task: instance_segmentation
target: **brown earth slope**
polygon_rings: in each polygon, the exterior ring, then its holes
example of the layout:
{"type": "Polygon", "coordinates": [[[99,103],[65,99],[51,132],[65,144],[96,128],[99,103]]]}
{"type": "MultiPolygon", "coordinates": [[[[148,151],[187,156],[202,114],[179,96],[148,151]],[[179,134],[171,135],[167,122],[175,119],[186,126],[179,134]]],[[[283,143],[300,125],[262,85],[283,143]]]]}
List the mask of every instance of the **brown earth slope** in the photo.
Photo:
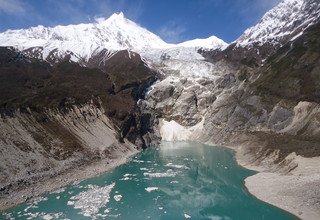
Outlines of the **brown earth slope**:
{"type": "Polygon", "coordinates": [[[54,178],[58,175],[100,161],[117,161],[133,153],[147,145],[145,139],[151,131],[146,123],[141,123],[151,116],[142,114],[137,106],[138,100],[143,97],[147,87],[156,80],[156,73],[147,67],[138,54],[132,53],[129,58],[127,50],[118,52],[103,65],[87,68],[67,60],[51,65],[44,61],[28,58],[11,48],[0,47],[0,197],[0,206],[4,208],[23,201],[28,197],[43,192],[34,188],[39,182],[54,178]],[[33,193],[29,192],[22,198],[16,196],[20,190],[32,188],[33,193]]]}

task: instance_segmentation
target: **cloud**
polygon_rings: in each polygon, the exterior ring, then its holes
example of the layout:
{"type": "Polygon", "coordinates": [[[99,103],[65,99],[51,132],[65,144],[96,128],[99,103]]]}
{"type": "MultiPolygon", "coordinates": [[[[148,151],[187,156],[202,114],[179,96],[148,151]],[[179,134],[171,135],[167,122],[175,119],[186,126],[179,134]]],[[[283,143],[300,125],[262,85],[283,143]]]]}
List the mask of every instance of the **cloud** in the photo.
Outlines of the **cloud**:
{"type": "Polygon", "coordinates": [[[26,14],[26,4],[24,3],[20,0],[0,0],[0,13],[2,12],[8,14],[19,16],[26,14]]]}
{"type": "Polygon", "coordinates": [[[50,10],[46,13],[48,14],[44,14],[40,11],[35,12],[46,18],[47,21],[50,21],[50,17],[55,18],[51,20],[55,20],[56,15],[60,15],[58,17],[70,23],[78,23],[83,22],[86,18],[87,20],[87,16],[82,9],[84,6],[84,2],[81,0],[71,0],[67,1],[63,0],[47,0],[47,5],[50,10]]]}
{"type": "Polygon", "coordinates": [[[127,17],[132,20],[137,21],[141,16],[144,10],[144,5],[142,0],[137,1],[117,0],[118,1],[110,0],[103,0],[105,1],[97,0],[92,0],[91,5],[93,6],[91,7],[95,9],[94,17],[104,18],[108,17],[113,13],[122,11],[125,15],[127,17]]]}
{"type": "Polygon", "coordinates": [[[118,1],[110,0],[73,0],[47,0],[47,4],[49,4],[50,11],[48,13],[41,16],[45,17],[54,18],[51,20],[62,20],[66,23],[80,23],[94,20],[97,18],[103,19],[108,17],[114,13],[122,11],[129,19],[134,20],[138,20],[141,16],[143,12],[144,8],[143,1],[141,0],[133,2],[126,0],[116,0],[118,1]],[[60,19],[54,19],[58,13],[60,19]]]}
{"type": "Polygon", "coordinates": [[[241,15],[243,20],[247,21],[251,21],[253,20],[256,22],[257,17],[259,20],[263,14],[278,4],[281,0],[260,0],[252,2],[247,0],[235,0],[234,3],[233,7],[231,8],[232,12],[230,14],[235,13],[233,12],[238,11],[240,15],[241,15]],[[255,16],[253,16],[253,11],[255,16]]]}
{"type": "MultiPolygon", "coordinates": [[[[255,3],[253,4],[251,4],[251,10],[257,10],[259,12],[265,12],[269,10],[275,6],[280,3],[281,0],[258,0],[260,1],[255,1],[255,3]]],[[[237,0],[240,1],[241,3],[241,0],[237,0]]]]}
{"type": "Polygon", "coordinates": [[[167,42],[170,43],[177,43],[183,41],[184,39],[183,34],[188,30],[183,26],[178,24],[177,22],[172,21],[168,23],[159,28],[159,29],[157,32],[159,36],[167,42]]]}
{"type": "Polygon", "coordinates": [[[280,0],[260,0],[262,1],[258,1],[258,6],[259,4],[260,8],[267,9],[271,8],[280,3],[282,1],[280,0]]]}
{"type": "Polygon", "coordinates": [[[214,8],[218,9],[223,6],[227,6],[226,12],[225,10],[224,13],[231,17],[235,14],[236,15],[240,15],[240,19],[246,22],[252,23],[252,21],[257,22],[257,19],[260,19],[263,14],[281,2],[281,0],[197,0],[199,7],[203,9],[207,7],[214,8]]]}
{"type": "Polygon", "coordinates": [[[100,17],[107,18],[114,13],[117,12],[123,11],[128,18],[137,22],[141,16],[144,10],[143,0],[132,1],[128,0],[49,0],[32,0],[0,0],[0,15],[2,19],[6,19],[6,23],[0,24],[0,28],[8,29],[9,28],[13,29],[24,26],[26,27],[39,25],[50,26],[72,24],[87,23],[95,20],[93,18],[100,17]]]}
{"type": "Polygon", "coordinates": [[[128,7],[126,11],[125,12],[127,16],[131,19],[136,21],[139,20],[139,19],[142,15],[144,11],[144,7],[143,0],[140,0],[135,3],[134,7],[128,7]]]}

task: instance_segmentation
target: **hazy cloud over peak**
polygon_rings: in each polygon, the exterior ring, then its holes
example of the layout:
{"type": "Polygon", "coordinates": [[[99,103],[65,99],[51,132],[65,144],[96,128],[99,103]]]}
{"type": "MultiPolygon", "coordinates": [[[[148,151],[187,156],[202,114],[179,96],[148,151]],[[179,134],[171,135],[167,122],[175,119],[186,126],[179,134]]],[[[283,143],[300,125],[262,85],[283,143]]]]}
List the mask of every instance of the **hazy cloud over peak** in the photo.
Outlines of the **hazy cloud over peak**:
{"type": "Polygon", "coordinates": [[[0,13],[4,13],[18,16],[23,15],[27,12],[26,11],[25,6],[23,2],[19,0],[0,0],[0,13]]]}

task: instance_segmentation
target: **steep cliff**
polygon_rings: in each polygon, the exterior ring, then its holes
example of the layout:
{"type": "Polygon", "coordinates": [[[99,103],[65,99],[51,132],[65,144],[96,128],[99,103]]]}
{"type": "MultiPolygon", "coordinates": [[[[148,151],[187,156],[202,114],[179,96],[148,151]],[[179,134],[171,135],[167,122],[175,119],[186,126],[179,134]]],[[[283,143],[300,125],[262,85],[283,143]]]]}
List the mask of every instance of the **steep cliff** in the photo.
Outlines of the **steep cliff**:
{"type": "MultiPolygon", "coordinates": [[[[319,5],[317,0],[283,0],[280,4],[266,14],[257,25],[249,29],[233,43],[229,45],[214,37],[190,41],[175,45],[165,43],[161,39],[127,19],[121,14],[115,14],[108,19],[91,24],[85,24],[47,28],[41,26],[24,30],[8,31],[0,34],[0,44],[15,48],[0,48],[0,150],[2,154],[0,162],[0,195],[7,198],[15,190],[56,174],[98,161],[117,159],[150,145],[160,139],[168,141],[188,140],[230,146],[236,150],[239,163],[263,171],[274,178],[272,187],[276,190],[276,185],[292,185],[287,207],[272,198],[261,198],[291,211],[295,204],[318,216],[320,192],[317,187],[320,182],[320,174],[315,170],[317,158],[308,158],[320,156],[320,40],[319,5]],[[309,182],[312,186],[304,196],[302,204],[296,201],[295,190],[300,197],[309,182]],[[307,210],[305,204],[312,204],[307,210]],[[133,30],[132,36],[127,30],[133,30]],[[89,36],[89,40],[80,36],[89,36]]],[[[259,189],[265,185],[261,182],[250,187],[259,189]]]]}
{"type": "Polygon", "coordinates": [[[169,77],[153,86],[142,107],[155,112],[159,117],[157,128],[163,140],[172,141],[189,140],[221,145],[231,147],[236,150],[239,163],[250,168],[263,172],[246,180],[246,184],[251,192],[266,201],[289,211],[304,219],[317,219],[320,215],[319,203],[320,193],[319,189],[320,177],[318,170],[320,151],[319,126],[320,102],[319,98],[320,68],[319,38],[320,34],[320,23],[315,23],[304,30],[303,34],[286,42],[282,47],[272,53],[264,60],[254,64],[228,59],[230,53],[237,57],[238,50],[230,50],[220,51],[222,59],[215,59],[216,53],[213,58],[203,62],[211,61],[213,66],[220,66],[223,71],[213,72],[210,77],[200,77],[178,78],[169,72],[169,77]]]}
{"type": "MultiPolygon", "coordinates": [[[[155,72],[148,68],[137,54],[132,53],[130,58],[127,51],[117,53],[108,62],[98,68],[90,68],[82,67],[76,63],[65,61],[52,66],[47,62],[28,58],[12,48],[1,47],[0,52],[0,111],[1,115],[0,132],[0,146],[1,158],[0,167],[1,197],[7,200],[12,194],[26,187],[31,187],[40,180],[52,178],[59,174],[103,160],[121,159],[146,146],[146,142],[143,136],[149,134],[149,126],[142,123],[147,116],[142,114],[137,106],[137,101],[143,96],[146,89],[156,78],[155,72]]],[[[11,204],[3,204],[4,208],[11,204]]]]}

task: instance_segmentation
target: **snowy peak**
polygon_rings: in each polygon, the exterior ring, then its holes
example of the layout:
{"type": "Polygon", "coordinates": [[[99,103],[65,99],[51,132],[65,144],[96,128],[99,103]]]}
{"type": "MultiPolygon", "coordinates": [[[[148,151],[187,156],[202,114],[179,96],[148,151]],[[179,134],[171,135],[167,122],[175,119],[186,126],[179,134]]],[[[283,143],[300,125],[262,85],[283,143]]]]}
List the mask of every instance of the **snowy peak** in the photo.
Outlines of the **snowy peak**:
{"type": "Polygon", "coordinates": [[[116,21],[122,20],[126,20],[126,19],[123,12],[117,12],[119,13],[115,13],[108,18],[107,20],[111,21],[115,20],[116,21]]]}
{"type": "Polygon", "coordinates": [[[177,46],[186,47],[205,48],[206,49],[216,49],[226,47],[228,44],[222,40],[218,38],[215,36],[211,36],[211,37],[204,39],[196,39],[188,41],[183,42],[179,44],[177,44],[177,46]]]}
{"type": "Polygon", "coordinates": [[[96,24],[101,26],[103,27],[107,27],[111,25],[112,26],[117,26],[132,25],[138,26],[140,29],[141,27],[137,25],[137,24],[130,20],[126,18],[122,12],[118,12],[120,13],[115,13],[113,14],[108,18],[101,17],[95,18],[96,24]]]}
{"type": "Polygon", "coordinates": [[[104,49],[113,50],[121,50],[125,49],[138,50],[149,48],[165,48],[169,47],[169,44],[165,43],[162,39],[128,19],[121,13],[117,13],[106,19],[98,18],[95,23],[72,25],[64,26],[48,27],[38,26],[27,29],[15,30],[9,30],[3,33],[0,33],[0,46],[12,46],[20,50],[25,50],[31,48],[42,48],[43,59],[46,59],[53,50],[56,50],[63,54],[67,52],[72,52],[77,59],[83,58],[87,59],[104,49]]]}
{"type": "Polygon", "coordinates": [[[282,44],[289,40],[293,37],[297,35],[310,25],[314,23],[319,20],[320,14],[320,7],[319,0],[282,0],[280,3],[264,15],[257,25],[246,30],[242,36],[236,41],[238,45],[245,46],[249,46],[255,44],[262,45],[266,43],[278,44],[282,44]]]}
{"type": "Polygon", "coordinates": [[[164,49],[180,47],[192,47],[197,48],[202,47],[216,49],[227,44],[214,36],[207,39],[197,39],[192,41],[188,41],[177,45],[164,42],[161,38],[130,20],[126,18],[122,12],[111,15],[108,19],[102,18],[96,18],[94,23],[49,27],[40,26],[17,30],[9,30],[0,34],[0,46],[12,46],[28,54],[26,55],[42,59],[50,60],[58,57],[61,59],[67,54],[71,56],[71,60],[78,62],[84,59],[88,61],[93,56],[99,54],[102,50],[115,51],[128,49],[142,54],[150,49],[164,49]]]}

